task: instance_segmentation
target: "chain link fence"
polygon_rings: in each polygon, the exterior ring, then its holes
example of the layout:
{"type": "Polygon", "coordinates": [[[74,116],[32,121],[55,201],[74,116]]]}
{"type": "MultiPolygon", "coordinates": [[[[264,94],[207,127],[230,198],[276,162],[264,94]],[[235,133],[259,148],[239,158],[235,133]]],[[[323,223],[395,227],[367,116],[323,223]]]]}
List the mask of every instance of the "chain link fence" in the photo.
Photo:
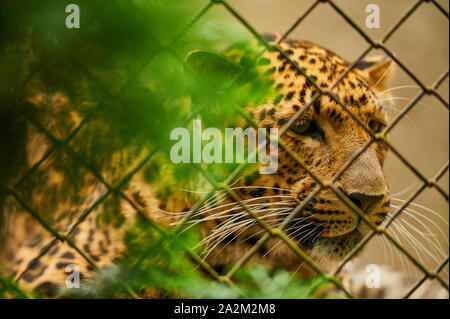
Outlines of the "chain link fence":
{"type": "MultiPolygon", "coordinates": [[[[348,15],[334,1],[319,0],[314,2],[289,28],[278,41],[276,45],[270,43],[238,12],[227,1],[210,0],[173,40],[169,45],[164,45],[153,39],[155,45],[173,56],[182,65],[184,60],[172,48],[201,18],[215,6],[221,6],[242,25],[268,50],[277,50],[288,63],[314,86],[316,92],[311,101],[301,109],[281,130],[277,142],[317,183],[315,188],[290,214],[279,227],[273,228],[248,206],[230,186],[241,174],[245,164],[238,166],[226,180],[220,182],[202,167],[197,167],[214,189],[192,207],[189,214],[172,232],[177,232],[216,191],[225,191],[232,200],[239,204],[266,232],[252,248],[236,262],[225,275],[220,275],[190,247],[185,246],[186,253],[215,279],[230,286],[235,286],[233,276],[268,239],[275,237],[281,239],[297,254],[320,276],[334,285],[349,298],[353,298],[352,294],[345,289],[338,277],[344,266],[376,235],[383,235],[423,273],[423,278],[403,297],[408,298],[427,280],[436,280],[448,291],[448,285],[439,273],[449,264],[449,256],[445,258],[436,269],[428,269],[423,262],[403,247],[389,231],[389,227],[416,198],[426,189],[431,188],[440,193],[448,203],[449,194],[437,183],[449,169],[448,162],[431,178],[421,173],[385,136],[426,96],[433,96],[448,109],[449,105],[445,98],[438,93],[438,88],[448,78],[449,72],[447,68],[431,86],[423,82],[385,44],[421,6],[432,6],[448,19],[449,13],[435,0],[419,0],[395,23],[381,40],[374,40],[348,15]],[[331,180],[322,180],[307,163],[288,147],[281,137],[294,121],[311,107],[322,95],[327,95],[355,120],[371,137],[369,142],[365,145],[342,167],[338,171],[331,180]],[[316,84],[278,45],[283,41],[319,6],[329,6],[351,26],[367,42],[367,47],[343,74],[326,90],[316,84]],[[359,62],[375,49],[380,49],[387,55],[421,88],[421,92],[401,111],[381,133],[375,134],[339,100],[334,90],[339,83],[359,62]],[[380,226],[373,224],[359,207],[334,184],[350,166],[371,144],[379,141],[386,145],[392,153],[422,181],[421,186],[416,189],[387,222],[380,226]],[[325,273],[318,264],[301,249],[283,230],[322,189],[329,189],[365,223],[371,228],[371,232],[341,260],[333,273],[325,273]]],[[[78,252],[94,269],[99,267],[96,262],[73,238],[75,229],[88,218],[92,212],[114,193],[130,204],[147,223],[164,237],[169,235],[166,230],[159,226],[147,216],[134,199],[123,192],[124,185],[147,164],[158,150],[151,150],[119,183],[113,185],[86,159],[76,151],[70,143],[102,106],[100,105],[90,112],[70,134],[64,139],[59,138],[31,115],[24,112],[25,119],[54,144],[45,153],[13,187],[6,190],[8,195],[12,197],[54,237],[33,260],[38,260],[47,254],[58,242],[65,242],[78,252]],[[63,149],[71,157],[79,163],[106,187],[107,191],[100,197],[81,215],[67,232],[60,232],[44,219],[37,210],[20,195],[20,189],[32,173],[36,171],[58,148],[63,149]]],[[[138,71],[126,80],[116,94],[111,94],[109,88],[80,64],[80,70],[100,88],[103,99],[121,101],[121,96],[138,75],[138,71]]],[[[14,91],[12,96],[16,96],[34,77],[42,71],[53,57],[49,56],[40,63],[14,91]]],[[[236,108],[249,124],[257,128],[251,117],[240,109],[236,108]]],[[[31,263],[17,278],[22,278],[32,267],[31,263]]],[[[129,286],[127,290],[132,297],[137,297],[136,293],[129,286]]],[[[72,43],[80,43],[81,39],[74,38],[72,43]]],[[[19,104],[24,102],[17,99],[12,103],[19,104]]],[[[156,57],[156,52],[144,64],[156,57]]],[[[67,47],[60,50],[67,53],[67,47]]]]}

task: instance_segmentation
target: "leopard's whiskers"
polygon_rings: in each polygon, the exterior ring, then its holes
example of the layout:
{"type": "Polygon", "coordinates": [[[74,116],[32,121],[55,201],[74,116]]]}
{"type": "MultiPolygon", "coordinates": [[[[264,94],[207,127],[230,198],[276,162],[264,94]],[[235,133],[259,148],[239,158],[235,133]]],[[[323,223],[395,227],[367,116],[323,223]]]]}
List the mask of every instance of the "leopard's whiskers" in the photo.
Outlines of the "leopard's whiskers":
{"type": "Polygon", "coordinates": [[[422,236],[425,235],[422,239],[424,239],[434,250],[435,254],[441,254],[441,258],[445,257],[443,253],[444,250],[439,241],[436,242],[431,239],[436,239],[436,237],[429,228],[425,226],[428,232],[430,231],[431,238],[428,237],[421,231],[415,226],[410,223],[404,219],[399,219],[398,224],[392,223],[401,228],[406,236],[412,240],[414,245],[414,249],[420,248],[422,252],[428,254],[431,258],[437,262],[439,262],[434,254],[422,244],[422,242],[417,239],[405,226],[409,227],[409,228],[422,236]]]}
{"type": "MultiPolygon", "coordinates": [[[[439,263],[441,259],[445,257],[445,250],[440,241],[437,234],[441,235],[448,243],[448,234],[445,233],[440,225],[426,215],[410,207],[408,207],[403,210],[401,215],[392,223],[393,227],[392,233],[395,233],[410,243],[412,247],[419,257],[425,259],[429,258],[436,263],[439,263]],[[415,225],[411,222],[414,222],[421,226],[426,232],[422,231],[415,225]],[[430,226],[437,230],[437,233],[430,228],[430,226]],[[420,240],[419,240],[415,234],[420,235],[420,240]],[[412,220],[408,222],[407,217],[412,220]],[[425,243],[430,247],[425,247],[425,243]]],[[[410,206],[422,209],[426,211],[439,219],[442,223],[448,227],[448,221],[436,212],[424,206],[414,203],[410,203],[410,206]]],[[[401,203],[406,201],[398,198],[394,198],[392,200],[401,203]]],[[[398,209],[401,207],[395,204],[391,204],[392,208],[398,209]]],[[[388,219],[393,213],[394,212],[389,212],[388,219]]],[[[401,243],[401,238],[398,239],[401,243]]],[[[444,272],[448,275],[447,271],[444,272]]]]}
{"type": "Polygon", "coordinates": [[[383,95],[391,92],[395,90],[403,89],[408,88],[413,88],[420,89],[420,87],[415,85],[401,85],[403,86],[398,86],[391,88],[387,89],[377,93],[377,96],[383,95]]]}
{"type": "MultiPolygon", "coordinates": [[[[219,228],[214,229],[208,236],[209,237],[205,243],[204,243],[207,248],[207,253],[204,258],[211,252],[227,237],[232,234],[235,234],[233,239],[237,238],[245,231],[251,226],[258,225],[255,219],[250,218],[245,220],[238,223],[232,223],[227,226],[231,226],[225,231],[219,228]],[[208,243],[212,241],[212,244],[208,243]],[[215,234],[218,233],[219,235],[215,234]]],[[[272,219],[264,220],[269,223],[278,220],[280,213],[282,216],[283,212],[276,211],[275,213],[269,214],[263,217],[269,217],[276,216],[272,219]]],[[[229,243],[225,244],[216,254],[216,255],[220,253],[229,243]]],[[[265,231],[263,228],[261,231],[265,231]]],[[[285,213],[288,214],[288,212],[285,213]]]]}
{"type": "MultiPolygon", "coordinates": [[[[268,254],[274,249],[278,247],[282,242],[283,244],[283,242],[281,239],[280,241],[268,250],[263,256],[264,257],[268,254]]],[[[312,222],[305,225],[304,225],[305,227],[312,224],[312,222]]],[[[293,233],[289,233],[290,236],[292,236],[296,233],[295,232],[293,233]]],[[[298,230],[295,231],[297,232],[302,229],[298,229],[298,230]]]]}
{"type": "MultiPolygon", "coordinates": [[[[260,218],[264,219],[268,217],[281,215],[290,213],[289,212],[293,209],[289,207],[272,207],[266,208],[264,207],[270,205],[262,205],[267,203],[262,203],[260,204],[252,204],[255,206],[251,209],[256,213],[263,213],[268,212],[260,218]]],[[[240,219],[241,217],[248,216],[248,212],[241,207],[238,207],[242,210],[238,213],[233,214],[232,218],[228,219],[212,230],[213,233],[223,232],[226,229],[236,227],[240,224],[233,221],[240,219]]],[[[249,220],[256,222],[253,218],[249,218],[240,222],[245,222],[249,220]]]]}
{"type": "MultiPolygon", "coordinates": [[[[431,240],[431,238],[427,238],[427,235],[434,237],[436,240],[437,238],[436,234],[424,223],[427,222],[434,226],[448,243],[448,236],[437,223],[425,215],[417,211],[410,208],[406,208],[401,212],[406,216],[412,218],[428,232],[428,234],[425,233],[406,221],[405,218],[399,219],[408,224],[412,228],[422,235],[423,235],[426,240],[431,240]],[[423,218],[425,221],[424,222],[417,217],[423,218]]],[[[448,227],[448,222],[444,219],[440,215],[436,213],[437,216],[441,218],[446,226],[448,227]]],[[[440,241],[437,241],[439,246],[439,251],[445,251],[441,245],[440,241]]],[[[399,210],[400,206],[393,204],[390,205],[399,210]]]]}

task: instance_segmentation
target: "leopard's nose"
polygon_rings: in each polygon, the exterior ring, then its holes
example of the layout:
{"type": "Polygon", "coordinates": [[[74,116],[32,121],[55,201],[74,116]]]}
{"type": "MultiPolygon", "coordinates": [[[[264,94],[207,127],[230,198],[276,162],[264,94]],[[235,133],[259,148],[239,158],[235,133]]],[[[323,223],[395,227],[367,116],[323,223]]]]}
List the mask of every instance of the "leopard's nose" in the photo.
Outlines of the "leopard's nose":
{"type": "Polygon", "coordinates": [[[367,210],[382,200],[384,196],[384,194],[374,195],[367,195],[362,193],[354,192],[353,193],[349,193],[347,196],[363,211],[367,214],[367,210]]]}

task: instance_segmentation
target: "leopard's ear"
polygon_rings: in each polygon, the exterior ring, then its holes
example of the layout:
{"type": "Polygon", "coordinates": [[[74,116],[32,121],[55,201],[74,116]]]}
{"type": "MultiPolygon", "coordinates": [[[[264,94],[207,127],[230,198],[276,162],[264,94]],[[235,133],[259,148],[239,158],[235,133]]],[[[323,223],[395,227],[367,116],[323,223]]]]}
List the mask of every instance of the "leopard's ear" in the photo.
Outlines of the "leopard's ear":
{"type": "Polygon", "coordinates": [[[241,66],[222,54],[217,52],[205,50],[194,50],[187,55],[184,62],[185,71],[194,77],[194,81],[198,83],[199,80],[208,85],[219,94],[222,91],[239,75],[242,70],[241,66]]]}
{"type": "Polygon", "coordinates": [[[387,56],[373,56],[360,61],[356,64],[355,68],[359,70],[364,78],[371,88],[378,90],[384,90],[386,87],[386,81],[391,73],[392,71],[392,64],[393,60],[387,56]]]}
{"type": "Polygon", "coordinates": [[[263,35],[265,39],[272,43],[276,43],[281,39],[282,35],[279,33],[264,33],[263,35]]]}

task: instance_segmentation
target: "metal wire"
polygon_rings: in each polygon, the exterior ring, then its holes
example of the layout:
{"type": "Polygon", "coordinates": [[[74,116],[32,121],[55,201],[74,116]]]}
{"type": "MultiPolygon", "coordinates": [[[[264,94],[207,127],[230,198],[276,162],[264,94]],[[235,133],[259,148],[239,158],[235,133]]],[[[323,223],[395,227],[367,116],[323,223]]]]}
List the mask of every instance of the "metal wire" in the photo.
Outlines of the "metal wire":
{"type": "MultiPolygon", "coordinates": [[[[315,188],[293,211],[278,228],[273,228],[258,216],[239,196],[230,186],[240,175],[247,164],[241,164],[230,174],[226,180],[220,183],[201,166],[197,167],[214,189],[195,204],[179,226],[174,229],[174,233],[197,212],[200,207],[218,191],[225,191],[230,198],[241,206],[266,232],[252,248],[235,263],[225,276],[221,276],[205,261],[188,246],[184,247],[187,253],[215,279],[234,287],[233,276],[269,238],[276,237],[280,239],[308,264],[317,274],[344,292],[347,297],[353,298],[352,294],[346,290],[337,277],[347,263],[377,234],[382,234],[425,275],[404,297],[408,298],[428,279],[435,279],[448,291],[448,285],[438,274],[448,264],[449,256],[446,257],[435,271],[428,270],[424,264],[409,252],[389,233],[388,228],[399,215],[427,188],[434,188],[448,201],[448,193],[438,185],[438,181],[449,169],[448,161],[433,178],[429,179],[390,143],[386,136],[425,96],[433,96],[448,108],[448,102],[436,91],[449,75],[448,68],[429,88],[406,66],[393,54],[385,44],[398,29],[423,5],[432,5],[448,19],[450,14],[436,1],[419,0],[395,23],[380,41],[375,41],[346,13],[333,1],[317,0],[290,26],[275,45],[270,43],[237,11],[225,0],[210,0],[174,39],[169,45],[163,46],[153,39],[157,48],[143,66],[130,76],[117,94],[111,94],[107,87],[80,64],[73,60],[90,80],[98,84],[101,89],[102,98],[121,102],[121,95],[136,78],[141,70],[158,54],[165,50],[183,64],[183,59],[177,55],[171,47],[214,6],[221,6],[240,23],[268,50],[277,50],[288,63],[310,82],[316,91],[311,101],[300,110],[281,130],[277,143],[318,183],[315,188]],[[357,125],[361,126],[370,136],[370,141],[351,157],[337,172],[331,180],[322,180],[307,163],[288,147],[282,138],[283,133],[324,94],[328,96],[350,115],[357,125]],[[382,49],[422,90],[397,116],[381,133],[373,134],[370,129],[341,102],[334,92],[336,87],[355,66],[374,49],[382,49]],[[325,91],[278,46],[318,7],[328,5],[351,26],[369,45],[338,79],[325,91]],[[375,141],[383,143],[422,181],[422,185],[410,196],[383,227],[373,224],[366,216],[335,184],[338,179],[365,150],[375,141]],[[371,232],[343,258],[333,273],[327,273],[310,257],[282,230],[322,189],[329,189],[370,227],[371,232]]],[[[142,161],[116,185],[112,185],[85,159],[72,148],[70,143],[80,131],[103,106],[99,105],[82,120],[80,124],[64,139],[57,138],[30,115],[24,114],[27,120],[51,141],[52,145],[45,153],[19,180],[12,188],[7,189],[8,194],[13,198],[45,229],[52,235],[53,239],[42,248],[39,254],[33,261],[38,260],[48,253],[53,246],[60,242],[66,242],[80,254],[93,268],[98,267],[95,261],[82,249],[78,247],[72,236],[77,226],[84,222],[89,215],[111,195],[115,194],[126,200],[147,223],[164,237],[168,235],[167,231],[158,226],[141,210],[136,202],[122,191],[122,187],[149,162],[156,150],[149,152],[142,161]],[[31,207],[20,195],[19,190],[21,186],[58,147],[78,161],[106,187],[107,192],[95,201],[76,221],[66,233],[60,233],[41,217],[40,213],[31,207]]],[[[47,55],[38,66],[12,93],[20,92],[28,82],[48,65],[53,57],[47,55]]],[[[251,126],[258,127],[251,117],[236,106],[236,109],[251,126]]],[[[22,273],[18,275],[17,281],[32,268],[31,262],[22,273]]],[[[125,287],[131,297],[139,297],[129,287],[125,287]]],[[[19,106],[23,101],[17,100],[19,106]]]]}

